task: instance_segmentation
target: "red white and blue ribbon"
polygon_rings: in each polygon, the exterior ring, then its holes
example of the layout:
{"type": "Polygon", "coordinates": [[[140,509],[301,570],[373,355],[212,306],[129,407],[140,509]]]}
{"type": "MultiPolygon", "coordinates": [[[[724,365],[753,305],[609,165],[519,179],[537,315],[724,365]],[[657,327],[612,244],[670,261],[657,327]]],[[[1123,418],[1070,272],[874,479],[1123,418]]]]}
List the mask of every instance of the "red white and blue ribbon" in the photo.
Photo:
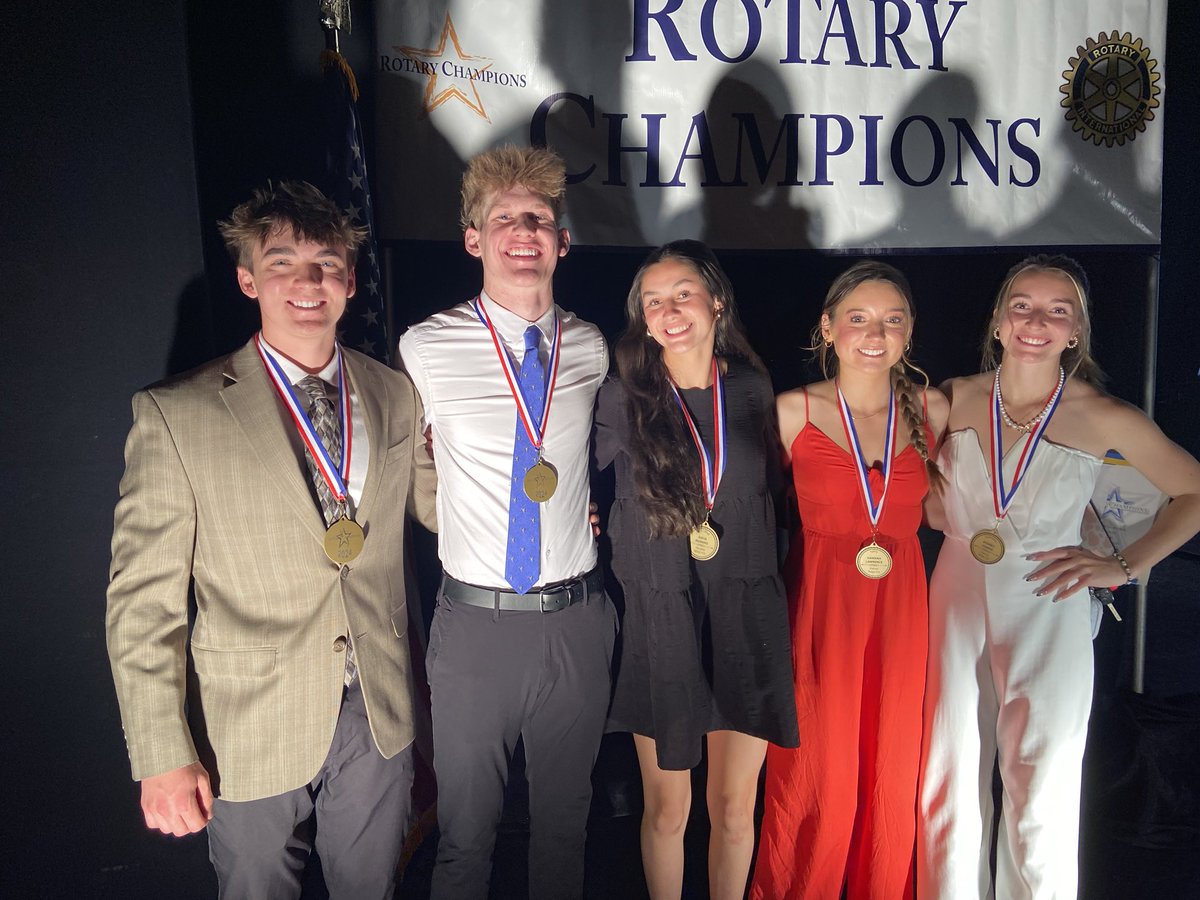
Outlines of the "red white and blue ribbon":
{"type": "Polygon", "coordinates": [[[260,334],[256,334],[254,340],[258,352],[274,388],[288,410],[304,443],[315,462],[333,496],[339,504],[345,504],[346,500],[352,447],[352,425],[349,390],[340,346],[335,345],[338,370],[338,386],[340,398],[340,425],[343,438],[342,460],[340,470],[334,464],[286,375],[278,362],[262,340],[260,334]]]}
{"type": "Polygon", "coordinates": [[[472,301],[477,316],[489,331],[520,416],[532,446],[540,451],[544,437],[557,377],[561,344],[561,323],[556,311],[554,318],[554,330],[547,367],[545,401],[540,421],[535,421],[524,397],[519,382],[519,366],[514,360],[498,334],[478,296],[472,301]]]}
{"type": "Polygon", "coordinates": [[[851,448],[861,493],[864,499],[868,516],[873,532],[877,532],[888,490],[892,471],[896,434],[896,405],[894,389],[889,391],[888,416],[882,465],[883,488],[877,503],[873,498],[868,475],[869,471],[854,424],[853,416],[839,386],[836,386],[839,409],[846,435],[851,448]]]}
{"type": "Polygon", "coordinates": [[[706,509],[711,512],[715,504],[716,495],[725,469],[727,455],[725,398],[723,378],[717,358],[714,356],[712,364],[714,437],[713,442],[713,453],[710,455],[702,440],[700,433],[675,384],[670,382],[672,390],[690,431],[700,456],[706,509]]]}
{"type": "Polygon", "coordinates": [[[994,508],[998,521],[1005,517],[1033,460],[1034,454],[1054,413],[1061,398],[1064,382],[1060,372],[1059,384],[1048,399],[1045,414],[1027,437],[1013,474],[1011,487],[1006,489],[1003,467],[1004,456],[1001,435],[1003,426],[999,382],[998,377],[994,385],[990,434],[990,449],[994,508]]]}

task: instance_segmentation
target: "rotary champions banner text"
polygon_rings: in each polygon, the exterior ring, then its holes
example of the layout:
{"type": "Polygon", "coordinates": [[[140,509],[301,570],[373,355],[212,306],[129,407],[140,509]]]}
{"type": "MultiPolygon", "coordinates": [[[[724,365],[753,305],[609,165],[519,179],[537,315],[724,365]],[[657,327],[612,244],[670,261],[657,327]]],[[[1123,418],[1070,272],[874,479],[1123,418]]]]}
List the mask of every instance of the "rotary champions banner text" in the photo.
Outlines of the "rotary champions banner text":
{"type": "Polygon", "coordinates": [[[1056,0],[1051,4],[983,0],[382,0],[376,6],[378,213],[384,239],[456,239],[459,182],[466,158],[502,143],[549,144],[565,156],[570,181],[567,220],[577,244],[640,246],[693,236],[720,248],[863,249],[1051,245],[1155,245],[1159,239],[1166,0],[1056,0]]]}

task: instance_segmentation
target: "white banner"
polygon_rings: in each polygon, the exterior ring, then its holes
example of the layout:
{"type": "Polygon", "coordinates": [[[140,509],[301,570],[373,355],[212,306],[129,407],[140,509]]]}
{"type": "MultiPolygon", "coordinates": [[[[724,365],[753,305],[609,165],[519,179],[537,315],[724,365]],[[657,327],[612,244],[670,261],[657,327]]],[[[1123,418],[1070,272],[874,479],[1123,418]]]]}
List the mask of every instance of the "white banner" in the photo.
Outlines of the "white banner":
{"type": "Polygon", "coordinates": [[[1047,3],[983,0],[379,0],[376,5],[377,214],[384,239],[457,239],[458,190],[465,159],[501,143],[546,143],[563,153],[570,176],[567,223],[577,243],[641,247],[692,236],[720,248],[868,249],[1037,245],[1153,245],[1159,243],[1166,0],[1057,0],[1047,3]]]}

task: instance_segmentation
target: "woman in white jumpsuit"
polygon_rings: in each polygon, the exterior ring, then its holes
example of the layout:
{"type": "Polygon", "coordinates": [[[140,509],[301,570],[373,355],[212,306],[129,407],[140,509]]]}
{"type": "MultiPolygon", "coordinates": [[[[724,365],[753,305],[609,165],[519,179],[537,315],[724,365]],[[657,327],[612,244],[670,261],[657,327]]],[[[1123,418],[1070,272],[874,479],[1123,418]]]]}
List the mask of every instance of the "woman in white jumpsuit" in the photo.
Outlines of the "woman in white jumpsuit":
{"type": "Polygon", "coordinates": [[[931,522],[946,532],[930,588],[930,642],[919,810],[917,887],[920,900],[968,900],[972,898],[1075,900],[1077,895],[1080,780],[1094,677],[1088,587],[1130,583],[1200,530],[1200,465],[1137,409],[1104,393],[1095,384],[1099,372],[1089,353],[1090,326],[1085,276],[1072,259],[1037,255],[1012,268],[999,293],[989,325],[984,374],[951,380],[942,389],[952,401],[948,429],[938,460],[949,486],[929,514],[931,522]],[[1080,548],[1080,525],[1105,453],[1114,448],[1173,499],[1146,536],[1116,555],[1105,558],[1080,548]],[[994,880],[989,861],[993,817],[992,780],[997,758],[1003,786],[994,880]]]}

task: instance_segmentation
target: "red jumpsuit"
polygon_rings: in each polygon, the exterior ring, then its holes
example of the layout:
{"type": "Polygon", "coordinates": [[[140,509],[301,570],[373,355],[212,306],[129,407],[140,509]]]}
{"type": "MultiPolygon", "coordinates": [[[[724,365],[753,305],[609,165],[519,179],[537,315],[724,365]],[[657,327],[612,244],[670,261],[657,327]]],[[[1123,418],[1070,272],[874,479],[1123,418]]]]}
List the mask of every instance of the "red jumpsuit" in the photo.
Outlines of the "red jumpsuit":
{"type": "MultiPolygon", "coordinates": [[[[896,456],[877,541],[893,556],[893,570],[881,580],[870,580],[856,571],[855,555],[872,534],[852,457],[810,422],[792,445],[792,469],[802,523],[802,540],[794,544],[787,565],[797,710],[802,743],[799,749],[768,748],[762,832],[751,892],[752,900],[837,900],[845,881],[848,899],[894,900],[912,894],[909,879],[914,848],[916,800],[927,650],[927,583],[921,550],[916,536],[928,483],[923,461],[911,444],[896,456]]],[[[873,494],[877,501],[884,485],[880,469],[868,473],[873,494]]]]}

